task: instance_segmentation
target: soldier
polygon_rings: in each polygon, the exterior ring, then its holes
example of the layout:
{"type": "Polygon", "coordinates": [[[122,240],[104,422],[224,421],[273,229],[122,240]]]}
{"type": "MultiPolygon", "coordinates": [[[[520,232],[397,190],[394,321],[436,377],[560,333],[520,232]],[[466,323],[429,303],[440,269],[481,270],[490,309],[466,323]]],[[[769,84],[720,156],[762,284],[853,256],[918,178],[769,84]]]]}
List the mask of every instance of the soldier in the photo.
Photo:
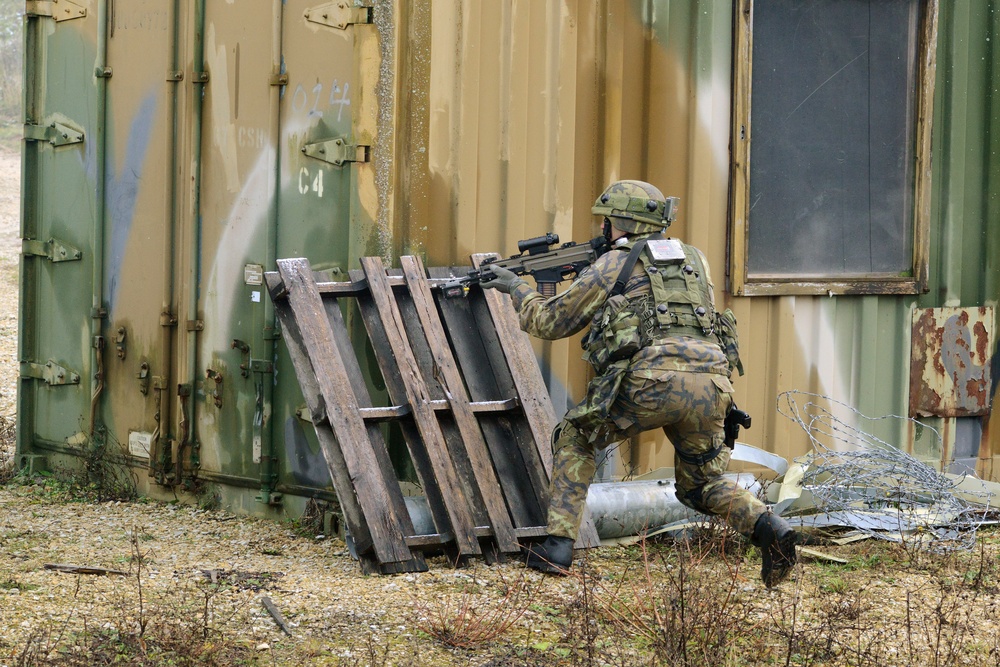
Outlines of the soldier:
{"type": "Polygon", "coordinates": [[[550,574],[568,573],[589,487],[595,473],[597,450],[652,428],[662,428],[675,447],[676,494],[681,503],[700,512],[720,517],[762,549],[762,579],[769,588],[784,579],[796,562],[794,530],[752,494],[723,476],[730,459],[730,449],[724,446],[724,420],[733,407],[731,370],[743,368],[739,361],[735,318],[730,310],[717,314],[708,263],[700,250],[660,234],[673,220],[676,198],[666,199],[654,185],[628,180],[615,182],[599,196],[591,212],[603,218],[603,233],[613,247],[579,275],[566,291],[546,299],[510,270],[492,265],[497,278],[482,285],[511,295],[523,331],[546,340],[561,339],[591,326],[583,340],[584,356],[597,371],[584,400],[568,412],[552,433],[553,461],[548,514],[548,538],[528,549],[527,566],[550,574]]]}

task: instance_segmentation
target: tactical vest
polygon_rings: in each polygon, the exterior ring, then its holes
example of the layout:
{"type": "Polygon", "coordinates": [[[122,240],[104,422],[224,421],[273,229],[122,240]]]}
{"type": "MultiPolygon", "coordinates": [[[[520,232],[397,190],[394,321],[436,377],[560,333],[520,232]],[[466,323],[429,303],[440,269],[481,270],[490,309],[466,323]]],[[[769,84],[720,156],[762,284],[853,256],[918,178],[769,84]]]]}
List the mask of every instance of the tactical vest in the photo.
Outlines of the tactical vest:
{"type": "Polygon", "coordinates": [[[728,309],[722,314],[716,313],[702,255],[693,247],[674,239],[664,239],[655,235],[626,244],[630,254],[603,309],[596,315],[584,340],[585,357],[600,374],[612,362],[629,358],[642,348],[676,336],[685,336],[720,344],[727,357],[731,371],[735,368],[743,372],[739,357],[735,315],[728,309]],[[624,288],[637,261],[641,263],[652,292],[628,299],[624,293],[624,288]]]}

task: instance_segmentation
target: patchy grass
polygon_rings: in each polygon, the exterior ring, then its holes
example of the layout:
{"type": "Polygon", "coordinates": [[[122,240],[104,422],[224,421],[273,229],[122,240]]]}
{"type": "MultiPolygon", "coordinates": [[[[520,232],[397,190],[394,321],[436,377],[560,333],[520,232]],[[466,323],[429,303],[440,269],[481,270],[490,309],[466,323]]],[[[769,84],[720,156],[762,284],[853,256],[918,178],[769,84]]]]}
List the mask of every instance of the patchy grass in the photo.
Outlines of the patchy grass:
{"type": "Polygon", "coordinates": [[[96,656],[111,664],[323,665],[380,666],[396,665],[493,666],[775,665],[875,667],[881,665],[996,665],[1000,649],[1000,605],[997,600],[1000,547],[994,529],[984,529],[976,551],[916,557],[903,546],[870,540],[845,546],[811,545],[848,561],[844,564],[803,557],[788,581],[769,591],[759,581],[759,553],[743,539],[710,526],[686,541],[663,540],[578,553],[571,577],[545,577],[514,562],[489,565],[474,559],[469,567],[454,570],[443,556],[429,557],[429,572],[364,577],[344,549],[287,523],[229,518],[194,508],[110,501],[95,503],[69,502],[65,483],[43,477],[0,489],[9,527],[0,527],[0,604],[18,605],[17,620],[0,643],[2,664],[86,665],[79,656],[96,656]],[[67,515],[113,524],[118,516],[149,517],[144,529],[125,523],[128,539],[100,530],[75,557],[84,564],[105,565],[130,573],[128,577],[88,577],[43,572],[42,563],[72,557],[62,534],[78,522],[67,515]],[[284,636],[261,605],[261,596],[271,597],[295,635],[284,636]],[[26,518],[16,526],[9,511],[14,508],[26,518]],[[184,559],[191,550],[205,554],[197,559],[184,559]],[[154,516],[177,517],[159,525],[154,516]]]}

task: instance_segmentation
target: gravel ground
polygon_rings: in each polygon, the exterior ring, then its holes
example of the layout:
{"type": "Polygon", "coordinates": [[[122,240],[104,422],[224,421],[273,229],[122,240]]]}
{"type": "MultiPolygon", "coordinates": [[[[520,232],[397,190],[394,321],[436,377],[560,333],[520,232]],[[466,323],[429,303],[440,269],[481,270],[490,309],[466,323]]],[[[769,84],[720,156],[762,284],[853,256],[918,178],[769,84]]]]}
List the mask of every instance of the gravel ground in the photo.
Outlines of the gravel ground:
{"type": "MultiPolygon", "coordinates": [[[[712,539],[710,549],[686,543],[604,548],[592,551],[574,578],[544,578],[514,563],[453,568],[441,558],[431,558],[428,573],[365,578],[340,541],[316,534],[305,521],[278,523],[174,504],[95,500],[92,491],[50,478],[16,479],[0,488],[0,665],[142,665],[563,665],[1000,665],[998,606],[1000,534],[983,531],[976,553],[939,557],[872,541],[821,550],[842,559],[839,563],[805,556],[789,581],[770,592],[758,582],[759,555],[736,539],[712,539]],[[288,633],[265,611],[265,597],[280,611],[288,633]],[[56,564],[88,568],[70,573],[56,564]]],[[[19,156],[0,151],[0,417],[13,417],[15,407],[19,177],[19,156]]]]}

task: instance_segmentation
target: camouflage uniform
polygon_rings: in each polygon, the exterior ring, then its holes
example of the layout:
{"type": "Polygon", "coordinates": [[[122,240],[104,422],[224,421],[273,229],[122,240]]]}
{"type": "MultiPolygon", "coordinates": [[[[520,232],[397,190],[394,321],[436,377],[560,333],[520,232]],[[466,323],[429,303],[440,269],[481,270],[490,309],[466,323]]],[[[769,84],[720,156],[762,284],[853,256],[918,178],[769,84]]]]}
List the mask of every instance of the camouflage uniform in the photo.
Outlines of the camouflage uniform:
{"type": "MultiPolygon", "coordinates": [[[[613,361],[588,384],[585,400],[568,412],[553,433],[554,462],[550,484],[548,534],[576,540],[589,486],[595,473],[595,453],[610,444],[654,428],[663,428],[675,448],[676,495],[683,504],[699,511],[725,518],[736,531],[749,536],[766,507],[752,494],[722,476],[728,466],[731,451],[723,446],[717,456],[700,464],[694,461],[722,445],[724,418],[732,402],[733,389],[729,379],[730,364],[720,345],[707,337],[676,335],[650,340],[628,359],[613,361]]],[[[582,272],[566,291],[547,299],[520,280],[510,291],[523,330],[537,337],[550,340],[564,338],[585,329],[602,311],[627,257],[627,248],[611,250],[582,272]]],[[[623,295],[630,301],[652,294],[650,284],[640,261],[631,273],[623,295]]],[[[707,262],[701,261],[707,283],[711,293],[712,285],[707,262]]],[[[648,235],[632,235],[631,242],[648,235]]]]}

